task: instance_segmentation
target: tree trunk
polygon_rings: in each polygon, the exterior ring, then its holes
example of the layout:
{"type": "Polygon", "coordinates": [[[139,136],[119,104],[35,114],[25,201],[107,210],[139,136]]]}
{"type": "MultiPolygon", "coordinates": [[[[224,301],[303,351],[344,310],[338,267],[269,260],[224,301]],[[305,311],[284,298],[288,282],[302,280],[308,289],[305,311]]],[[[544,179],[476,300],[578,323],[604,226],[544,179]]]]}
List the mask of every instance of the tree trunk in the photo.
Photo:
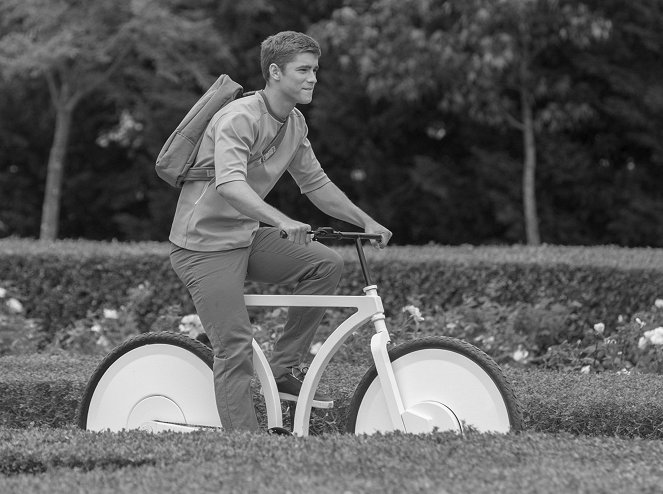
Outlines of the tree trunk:
{"type": "Polygon", "coordinates": [[[54,136],[48,159],[47,174],[40,229],[40,240],[55,240],[58,234],[61,192],[64,169],[64,163],[72,121],[73,105],[63,104],[56,104],[56,119],[54,136]]]}
{"type": "Polygon", "coordinates": [[[528,245],[540,245],[541,241],[540,239],[535,190],[536,150],[532,109],[528,95],[525,88],[521,88],[521,107],[523,126],[522,130],[523,136],[524,162],[522,182],[524,215],[526,235],[526,240],[528,245]]]}

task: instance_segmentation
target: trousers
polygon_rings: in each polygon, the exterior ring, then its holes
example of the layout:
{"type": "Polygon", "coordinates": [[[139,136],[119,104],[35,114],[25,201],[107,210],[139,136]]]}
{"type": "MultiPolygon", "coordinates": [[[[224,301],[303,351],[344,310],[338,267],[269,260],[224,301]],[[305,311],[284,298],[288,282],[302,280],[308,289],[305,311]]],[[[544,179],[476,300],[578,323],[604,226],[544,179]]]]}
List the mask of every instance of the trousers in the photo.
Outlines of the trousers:
{"type": "MultiPolygon", "coordinates": [[[[208,252],[192,251],[173,245],[170,254],[171,265],[188,290],[205,331],[210,340],[214,357],[213,367],[216,404],[222,426],[228,430],[258,430],[258,425],[250,385],[253,374],[252,328],[244,301],[244,285],[246,280],[276,284],[294,284],[294,294],[322,295],[335,293],[343,270],[343,260],[335,251],[317,242],[299,245],[281,237],[278,228],[259,228],[250,247],[222,251],[208,252]]],[[[326,309],[318,307],[290,307],[283,332],[275,343],[269,364],[276,379],[288,372],[291,367],[300,365],[308,353],[312,340],[326,309]]]]}

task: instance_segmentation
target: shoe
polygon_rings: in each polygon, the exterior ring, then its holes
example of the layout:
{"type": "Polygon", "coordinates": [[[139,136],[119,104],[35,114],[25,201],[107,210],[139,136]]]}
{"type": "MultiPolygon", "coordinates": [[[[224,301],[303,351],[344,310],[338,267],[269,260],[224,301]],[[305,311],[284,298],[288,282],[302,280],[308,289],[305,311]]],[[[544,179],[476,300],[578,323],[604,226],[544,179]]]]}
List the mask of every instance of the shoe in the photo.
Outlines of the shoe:
{"type": "Polygon", "coordinates": [[[267,429],[267,434],[272,435],[289,436],[293,436],[292,432],[282,427],[272,427],[267,429]]]}
{"type": "MultiPolygon", "coordinates": [[[[290,372],[276,379],[276,383],[280,398],[285,401],[298,401],[298,397],[303,383],[303,379],[306,373],[307,368],[301,369],[292,367],[290,372]]],[[[329,408],[333,407],[333,399],[317,390],[316,390],[313,401],[312,406],[316,408],[329,408]]]]}

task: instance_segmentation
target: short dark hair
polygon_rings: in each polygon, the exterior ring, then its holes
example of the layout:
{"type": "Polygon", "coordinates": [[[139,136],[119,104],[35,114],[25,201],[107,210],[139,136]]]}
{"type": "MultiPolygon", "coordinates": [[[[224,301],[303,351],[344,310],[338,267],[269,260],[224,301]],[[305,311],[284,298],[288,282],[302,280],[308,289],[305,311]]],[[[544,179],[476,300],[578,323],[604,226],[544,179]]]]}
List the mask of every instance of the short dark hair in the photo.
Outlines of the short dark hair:
{"type": "Polygon", "coordinates": [[[274,63],[283,70],[284,66],[295,58],[298,54],[309,52],[314,54],[320,58],[321,50],[317,41],[305,34],[293,31],[283,31],[269,37],[262,42],[260,58],[262,74],[265,80],[269,82],[269,66],[274,63]]]}

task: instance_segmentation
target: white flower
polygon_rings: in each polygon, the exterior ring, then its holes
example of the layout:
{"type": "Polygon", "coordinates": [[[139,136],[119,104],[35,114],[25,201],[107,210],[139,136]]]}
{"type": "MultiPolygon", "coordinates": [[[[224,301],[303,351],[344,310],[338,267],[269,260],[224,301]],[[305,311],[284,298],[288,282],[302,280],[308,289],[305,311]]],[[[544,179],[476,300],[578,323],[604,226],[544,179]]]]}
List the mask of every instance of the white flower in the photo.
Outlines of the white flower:
{"type": "Polygon", "coordinates": [[[96,344],[105,348],[109,347],[110,345],[110,340],[106,337],[102,335],[97,339],[96,344]]]}
{"type": "Polygon", "coordinates": [[[90,331],[96,333],[100,333],[102,328],[100,324],[96,323],[91,326],[90,331]]]}
{"type": "Polygon", "coordinates": [[[310,349],[310,353],[313,355],[316,355],[319,351],[323,344],[322,342],[317,342],[313,344],[310,349]]]}
{"type": "Polygon", "coordinates": [[[638,316],[637,318],[636,316],[635,321],[641,328],[645,326],[646,323],[642,321],[638,316]]]}
{"type": "Polygon", "coordinates": [[[180,332],[187,334],[191,337],[195,338],[199,335],[204,332],[202,324],[198,315],[196,314],[188,314],[183,317],[180,322],[179,328],[178,328],[180,332]]]}
{"type": "Polygon", "coordinates": [[[645,331],[644,336],[649,342],[656,346],[663,345],[663,327],[658,327],[648,331],[645,331]]]}
{"type": "Polygon", "coordinates": [[[529,351],[521,345],[519,343],[518,347],[514,353],[513,352],[512,358],[517,362],[521,362],[525,360],[526,360],[529,355],[529,351]]]}
{"type": "Polygon", "coordinates": [[[663,298],[658,298],[660,299],[656,299],[654,304],[656,308],[661,309],[663,309],[663,298]]]}
{"type": "Polygon", "coordinates": [[[5,298],[7,294],[7,290],[4,288],[0,287],[0,298],[5,298]]]}
{"type": "Polygon", "coordinates": [[[14,298],[11,298],[6,301],[5,305],[6,305],[10,313],[17,314],[18,314],[22,313],[24,309],[23,306],[20,301],[14,298]]]}
{"type": "Polygon", "coordinates": [[[582,367],[580,371],[583,374],[589,374],[591,369],[591,367],[590,365],[586,365],[582,367]]]}
{"type": "Polygon", "coordinates": [[[413,305],[408,305],[404,307],[403,306],[402,311],[403,313],[407,312],[413,318],[415,322],[421,322],[425,320],[422,316],[421,312],[419,308],[413,305]]]}
{"type": "Polygon", "coordinates": [[[593,328],[596,333],[596,334],[601,335],[604,333],[605,327],[604,323],[600,322],[595,324],[594,324],[593,328]]]}
{"type": "Polygon", "coordinates": [[[104,318],[109,319],[118,319],[118,311],[114,309],[103,309],[103,314],[104,318]]]}
{"type": "Polygon", "coordinates": [[[645,336],[641,336],[638,342],[638,348],[642,350],[646,348],[649,342],[649,341],[645,336]]]}
{"type": "Polygon", "coordinates": [[[631,371],[625,368],[623,368],[616,373],[618,375],[630,375],[631,373],[631,371]]]}

